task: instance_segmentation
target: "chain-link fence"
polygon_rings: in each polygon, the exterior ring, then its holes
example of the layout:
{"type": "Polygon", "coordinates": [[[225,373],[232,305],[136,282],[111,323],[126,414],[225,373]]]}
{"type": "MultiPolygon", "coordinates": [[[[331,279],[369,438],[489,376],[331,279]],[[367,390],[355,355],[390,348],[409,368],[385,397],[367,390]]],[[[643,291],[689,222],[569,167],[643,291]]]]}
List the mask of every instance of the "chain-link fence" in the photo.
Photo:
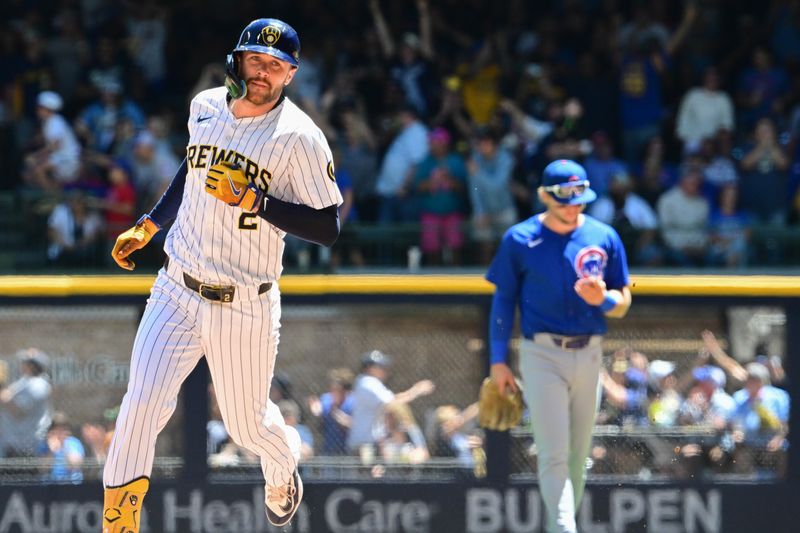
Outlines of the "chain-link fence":
{"type": "MultiPolygon", "coordinates": [[[[590,479],[617,477],[624,479],[653,480],[725,479],[772,479],[783,477],[786,461],[789,396],[784,390],[785,314],[780,308],[667,305],[635,305],[627,319],[610,322],[611,329],[604,342],[604,363],[598,391],[600,402],[587,469],[590,479]]],[[[513,469],[517,477],[524,478],[536,472],[536,446],[527,421],[513,431],[513,469]]]]}
{"type": "MultiPolygon", "coordinates": [[[[474,404],[485,367],[485,320],[483,300],[471,304],[329,303],[318,305],[284,304],[281,341],[272,396],[304,438],[304,478],[325,480],[460,479],[484,475],[483,433],[474,422],[474,404]],[[398,394],[421,380],[431,379],[436,389],[419,395],[404,409],[387,409],[377,420],[371,444],[350,448],[345,440],[350,422],[334,414],[352,415],[352,411],[336,399],[340,388],[348,389],[362,369],[364,355],[376,349],[392,358],[385,385],[398,394]]],[[[781,388],[785,350],[784,313],[778,308],[638,304],[622,321],[613,321],[604,345],[605,365],[600,389],[601,401],[588,468],[589,476],[627,479],[762,478],[781,476],[785,465],[788,400],[781,388]]],[[[141,309],[133,305],[15,306],[0,309],[0,359],[5,362],[0,410],[0,440],[3,444],[0,473],[3,482],[77,481],[98,478],[128,376],[128,360],[141,309]],[[46,353],[42,363],[49,415],[22,424],[11,400],[23,381],[36,381],[22,367],[46,353]],[[80,449],[84,459],[69,460],[67,451],[80,449]],[[28,440],[16,438],[28,431],[28,440]]],[[[208,439],[211,479],[260,479],[258,459],[230,442],[211,397],[208,439]]],[[[175,476],[182,466],[181,406],[158,439],[154,476],[175,476]]],[[[512,474],[521,478],[536,474],[536,449],[527,422],[512,431],[512,474]]]]}

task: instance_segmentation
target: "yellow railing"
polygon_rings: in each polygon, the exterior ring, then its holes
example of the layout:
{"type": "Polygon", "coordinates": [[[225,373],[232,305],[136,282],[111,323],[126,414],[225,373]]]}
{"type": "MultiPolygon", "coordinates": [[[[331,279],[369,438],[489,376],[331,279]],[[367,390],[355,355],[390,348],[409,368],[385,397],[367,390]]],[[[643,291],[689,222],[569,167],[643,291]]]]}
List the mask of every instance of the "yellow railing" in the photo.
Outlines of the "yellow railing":
{"type": "MultiPolygon", "coordinates": [[[[477,274],[453,275],[292,275],[283,277],[280,281],[281,293],[289,295],[364,294],[402,294],[483,295],[492,293],[494,287],[477,274]]],[[[633,295],[739,296],[743,297],[766,296],[789,297],[800,296],[800,276],[768,276],[762,275],[744,276],[682,275],[633,275],[631,279],[633,295]]],[[[151,275],[94,275],[90,276],[0,276],[0,295],[7,297],[39,297],[147,295],[155,278],[151,275]]]]}

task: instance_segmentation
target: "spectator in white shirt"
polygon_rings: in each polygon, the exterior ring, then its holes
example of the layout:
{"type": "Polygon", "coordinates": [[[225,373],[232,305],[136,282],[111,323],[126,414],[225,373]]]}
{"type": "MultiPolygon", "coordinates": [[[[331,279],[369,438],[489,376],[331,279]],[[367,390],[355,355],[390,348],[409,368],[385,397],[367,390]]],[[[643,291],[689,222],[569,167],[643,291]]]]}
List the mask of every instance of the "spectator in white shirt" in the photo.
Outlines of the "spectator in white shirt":
{"type": "Polygon", "coordinates": [[[719,129],[732,130],[734,125],[734,117],[732,100],[729,95],[720,89],[719,75],[715,67],[708,67],[705,72],[702,86],[693,88],[686,93],[680,103],[677,119],[676,136],[683,141],[685,153],[693,153],[698,149],[703,139],[714,136],[719,129]]]}
{"type": "Polygon", "coordinates": [[[20,377],[0,392],[0,453],[0,457],[17,457],[32,456],[38,444],[44,436],[50,423],[50,398],[52,389],[46,373],[50,357],[34,347],[17,352],[16,357],[20,364],[20,377]]]}
{"type": "Polygon", "coordinates": [[[641,197],[633,192],[633,183],[631,178],[625,171],[613,175],[610,180],[607,193],[596,200],[589,208],[589,214],[595,218],[614,227],[620,235],[627,250],[632,250],[631,254],[637,264],[652,266],[660,264],[662,257],[662,252],[657,240],[658,217],[650,205],[641,197]]]}
{"type": "Polygon", "coordinates": [[[431,380],[422,380],[417,382],[406,391],[396,394],[386,387],[385,383],[389,372],[388,368],[391,363],[389,356],[377,350],[373,350],[365,355],[362,359],[361,373],[357,378],[351,394],[352,400],[352,420],[350,430],[347,437],[347,448],[352,453],[359,453],[361,446],[372,446],[374,454],[377,439],[386,432],[381,426],[384,410],[389,403],[409,403],[418,397],[430,394],[436,388],[431,380]]]}
{"type": "Polygon", "coordinates": [[[27,168],[25,178],[29,184],[47,191],[58,191],[65,185],[77,180],[80,168],[80,146],[69,124],[59,112],[63,105],[62,99],[57,93],[50,91],[44,91],[37,96],[37,115],[41,122],[44,145],[41,149],[28,155],[26,159],[27,168]]]}
{"type": "Polygon", "coordinates": [[[169,148],[167,141],[156,137],[149,131],[140,132],[133,142],[132,164],[134,185],[140,205],[154,205],[166,189],[180,165],[180,161],[169,148]]]}
{"type": "Polygon", "coordinates": [[[102,249],[104,244],[103,221],[98,213],[89,209],[86,198],[83,193],[74,189],[68,192],[67,200],[56,206],[50,215],[48,221],[48,238],[49,242],[47,254],[50,261],[67,266],[84,266],[97,263],[101,257],[106,256],[102,249]]]}
{"type": "Polygon", "coordinates": [[[700,192],[703,176],[700,168],[691,166],[684,170],[678,183],[662,195],[658,202],[657,207],[662,239],[668,248],[667,254],[671,262],[680,266],[700,265],[704,260],[709,239],[708,225],[710,212],[710,203],[700,192]]]}

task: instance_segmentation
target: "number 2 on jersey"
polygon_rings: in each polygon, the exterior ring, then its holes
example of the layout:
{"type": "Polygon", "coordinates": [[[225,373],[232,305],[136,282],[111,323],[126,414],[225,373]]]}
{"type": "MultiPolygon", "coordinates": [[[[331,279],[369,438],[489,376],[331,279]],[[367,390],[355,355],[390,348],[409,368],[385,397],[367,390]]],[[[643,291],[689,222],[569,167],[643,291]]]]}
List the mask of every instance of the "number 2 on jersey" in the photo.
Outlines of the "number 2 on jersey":
{"type": "Polygon", "coordinates": [[[240,216],[238,225],[239,229],[248,230],[254,230],[258,228],[257,223],[254,219],[258,216],[256,213],[243,212],[240,216]]]}

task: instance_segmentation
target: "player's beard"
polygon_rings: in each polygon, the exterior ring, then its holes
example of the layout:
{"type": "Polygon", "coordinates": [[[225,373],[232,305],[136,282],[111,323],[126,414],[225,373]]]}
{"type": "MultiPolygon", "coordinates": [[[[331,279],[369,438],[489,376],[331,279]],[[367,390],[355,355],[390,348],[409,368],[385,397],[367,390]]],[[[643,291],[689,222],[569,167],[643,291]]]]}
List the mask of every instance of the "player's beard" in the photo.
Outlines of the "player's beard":
{"type": "Polygon", "coordinates": [[[264,105],[275,101],[279,98],[283,88],[281,85],[275,87],[273,83],[265,80],[258,80],[255,78],[251,78],[247,80],[248,90],[244,98],[255,105],[264,105]],[[253,88],[252,81],[257,81],[267,86],[265,88],[257,87],[253,88]]]}

